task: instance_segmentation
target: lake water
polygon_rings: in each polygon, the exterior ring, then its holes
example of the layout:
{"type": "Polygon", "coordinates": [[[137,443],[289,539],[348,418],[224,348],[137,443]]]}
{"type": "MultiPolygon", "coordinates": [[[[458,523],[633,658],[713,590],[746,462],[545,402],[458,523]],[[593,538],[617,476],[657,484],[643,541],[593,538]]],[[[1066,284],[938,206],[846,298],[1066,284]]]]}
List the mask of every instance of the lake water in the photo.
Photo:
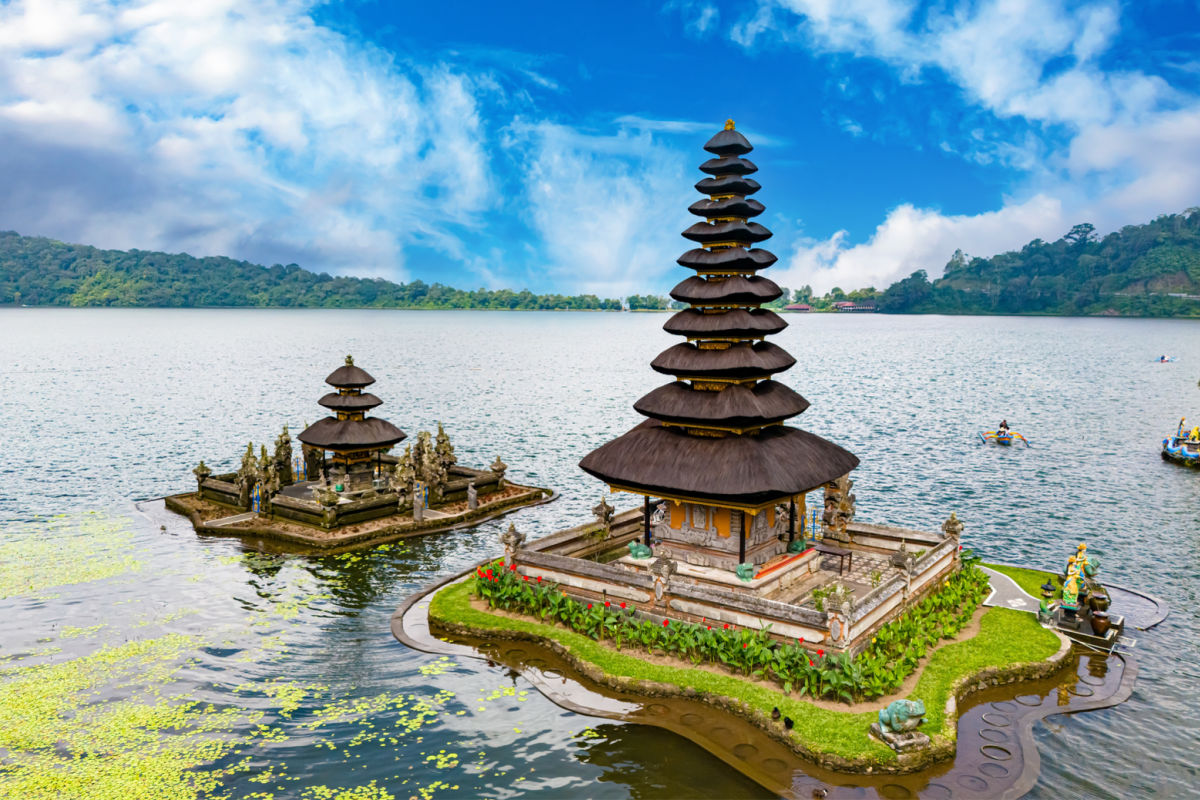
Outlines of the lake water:
{"type": "MultiPolygon", "coordinates": [[[[761,797],[763,790],[696,746],[659,729],[613,723],[565,712],[501,670],[414,653],[393,641],[389,615],[416,588],[501,550],[496,536],[510,520],[532,538],[588,519],[604,488],[575,466],[585,453],[639,422],[631,403],[663,380],[647,364],[676,339],[662,332],[660,314],[341,311],[0,309],[0,526],[0,693],[30,665],[80,664],[69,714],[81,730],[105,728],[103,700],[126,713],[195,699],[202,716],[163,735],[179,746],[163,770],[228,771],[218,778],[231,797],[326,797],[336,789],[386,790],[398,797],[761,797]],[[514,480],[558,489],[561,500],[480,526],[349,557],[260,556],[230,540],[197,538],[188,525],[143,502],[194,486],[191,469],[201,457],[216,470],[232,469],[248,441],[271,442],[286,421],[294,433],[318,417],[324,377],[349,353],[375,377],[381,415],[413,435],[443,420],[462,464],[480,466],[502,455],[514,480]],[[147,640],[159,648],[125,671],[74,659],[115,652],[147,640]]],[[[1188,796],[1200,780],[1198,600],[1200,551],[1200,473],[1161,461],[1158,445],[1185,414],[1200,419],[1200,327],[1194,321],[794,315],[776,340],[800,362],[781,378],[813,403],[795,423],[855,451],[859,520],[933,529],[954,509],[966,524],[965,541],[995,560],[1059,566],[1082,539],[1103,562],[1102,577],[1164,597],[1173,608],[1162,627],[1134,635],[1140,672],[1132,700],[1112,710],[1050,719],[1036,728],[1044,768],[1033,797],[1188,796]],[[1033,444],[1029,449],[980,446],[975,432],[995,427],[1002,416],[1033,444]],[[1179,357],[1172,365],[1152,363],[1162,352],[1179,357]]],[[[16,759],[30,773],[92,746],[85,734],[47,725],[16,759]]],[[[132,735],[100,748],[110,754],[138,740],[132,735]]],[[[0,770],[0,797],[12,788],[0,770]]]]}

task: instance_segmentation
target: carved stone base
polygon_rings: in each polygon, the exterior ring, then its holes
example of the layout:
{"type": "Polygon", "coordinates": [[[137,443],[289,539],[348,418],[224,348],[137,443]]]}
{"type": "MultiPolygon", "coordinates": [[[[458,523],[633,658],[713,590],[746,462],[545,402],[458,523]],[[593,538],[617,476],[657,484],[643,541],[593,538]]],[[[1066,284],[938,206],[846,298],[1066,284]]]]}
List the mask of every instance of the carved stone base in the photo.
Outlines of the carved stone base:
{"type": "Polygon", "coordinates": [[[898,733],[883,730],[877,721],[870,726],[870,734],[886,744],[898,753],[924,748],[930,746],[930,740],[928,736],[918,731],[910,731],[898,733]]]}

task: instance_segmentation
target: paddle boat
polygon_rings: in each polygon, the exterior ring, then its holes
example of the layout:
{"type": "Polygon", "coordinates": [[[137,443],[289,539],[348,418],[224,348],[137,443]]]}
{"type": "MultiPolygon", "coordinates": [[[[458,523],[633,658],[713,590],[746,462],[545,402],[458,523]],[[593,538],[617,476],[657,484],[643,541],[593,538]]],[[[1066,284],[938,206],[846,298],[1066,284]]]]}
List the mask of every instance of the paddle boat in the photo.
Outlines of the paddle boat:
{"type": "Polygon", "coordinates": [[[1200,426],[1195,426],[1189,431],[1185,431],[1185,419],[1181,419],[1176,434],[1163,440],[1162,447],[1162,458],[1177,463],[1193,466],[1200,466],[1200,426]]]}
{"type": "Polygon", "coordinates": [[[1169,356],[1163,355],[1153,361],[1156,363],[1171,363],[1176,360],[1174,356],[1169,356]]]}
{"type": "Polygon", "coordinates": [[[989,441],[1002,446],[1010,446],[1016,441],[1020,441],[1028,448],[1029,444],[1025,437],[1014,431],[1003,429],[996,431],[986,431],[978,434],[982,444],[987,444],[989,441]]]}

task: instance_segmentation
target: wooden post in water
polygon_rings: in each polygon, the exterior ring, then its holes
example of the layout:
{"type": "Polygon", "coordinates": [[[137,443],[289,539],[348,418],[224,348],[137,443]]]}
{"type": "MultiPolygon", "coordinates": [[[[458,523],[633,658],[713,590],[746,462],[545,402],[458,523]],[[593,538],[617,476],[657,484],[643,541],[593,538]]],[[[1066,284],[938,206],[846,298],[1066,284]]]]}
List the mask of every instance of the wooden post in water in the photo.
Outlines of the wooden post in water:
{"type": "Polygon", "coordinates": [[[789,508],[789,516],[788,539],[789,544],[795,539],[796,527],[796,504],[794,496],[790,501],[789,508]]]}
{"type": "Polygon", "coordinates": [[[644,543],[648,548],[651,544],[650,504],[650,496],[646,495],[644,498],[644,543]]]}
{"type": "Polygon", "coordinates": [[[741,510],[741,522],[739,534],[739,558],[738,563],[741,564],[745,562],[746,536],[746,512],[741,510]]]}

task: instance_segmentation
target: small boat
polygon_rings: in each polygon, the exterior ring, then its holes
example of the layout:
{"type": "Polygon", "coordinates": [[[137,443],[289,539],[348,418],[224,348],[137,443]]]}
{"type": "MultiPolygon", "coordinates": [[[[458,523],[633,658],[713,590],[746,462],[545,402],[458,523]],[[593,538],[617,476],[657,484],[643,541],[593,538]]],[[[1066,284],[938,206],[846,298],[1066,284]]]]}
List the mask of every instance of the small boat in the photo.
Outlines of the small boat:
{"type": "Polygon", "coordinates": [[[1015,431],[1002,430],[998,431],[986,431],[978,434],[982,444],[987,444],[989,441],[1002,446],[1010,446],[1016,441],[1020,441],[1028,448],[1029,444],[1025,437],[1015,431]]]}
{"type": "Polygon", "coordinates": [[[1166,356],[1164,355],[1157,359],[1155,358],[1153,363],[1172,363],[1177,359],[1173,356],[1166,356]]]}
{"type": "Polygon", "coordinates": [[[1163,440],[1162,447],[1162,459],[1190,466],[1200,466],[1200,428],[1194,427],[1190,432],[1185,430],[1185,419],[1181,419],[1176,434],[1163,440]]]}

